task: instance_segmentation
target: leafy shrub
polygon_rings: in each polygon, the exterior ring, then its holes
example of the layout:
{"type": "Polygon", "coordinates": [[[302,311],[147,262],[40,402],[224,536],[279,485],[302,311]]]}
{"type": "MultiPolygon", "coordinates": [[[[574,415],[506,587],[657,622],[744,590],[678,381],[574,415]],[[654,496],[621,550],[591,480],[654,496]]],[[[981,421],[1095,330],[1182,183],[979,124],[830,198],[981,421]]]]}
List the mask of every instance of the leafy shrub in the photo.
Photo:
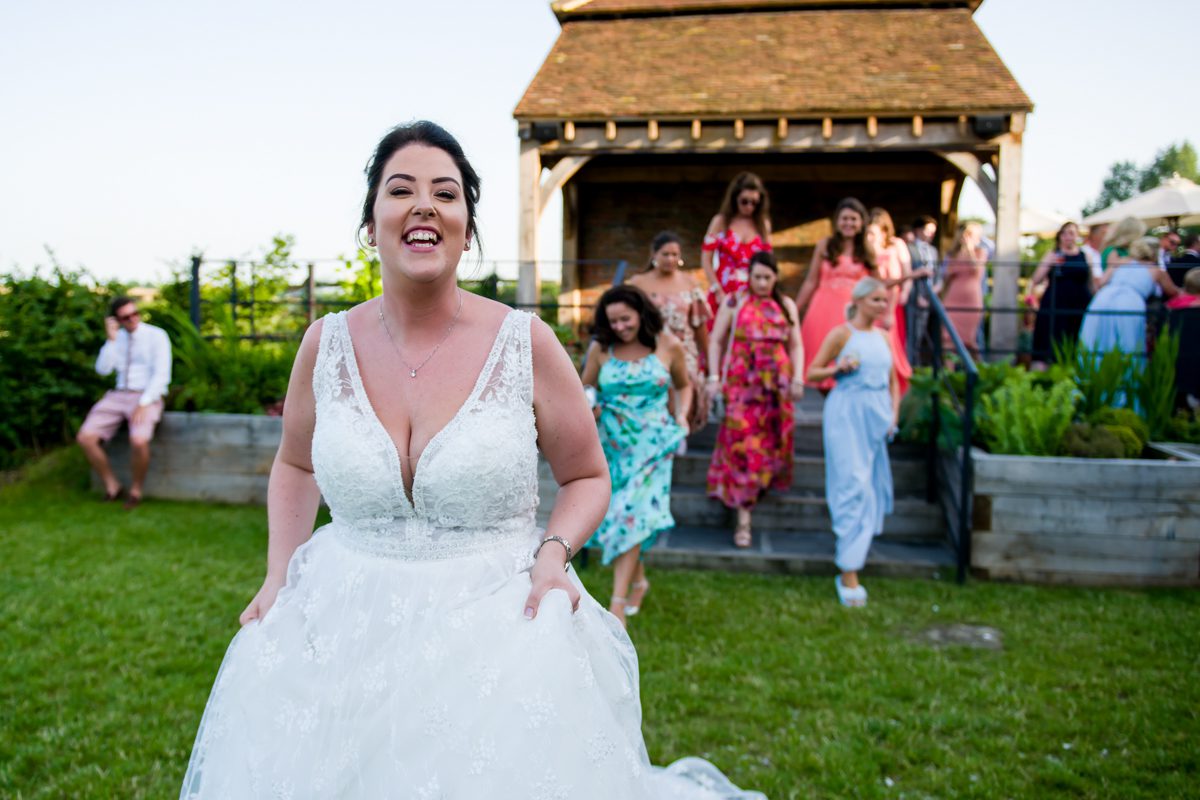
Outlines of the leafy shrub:
{"type": "Polygon", "coordinates": [[[1169,441],[1196,444],[1200,444],[1200,409],[1195,409],[1190,412],[1181,410],[1171,419],[1167,427],[1166,437],[1169,441]]]}
{"type": "Polygon", "coordinates": [[[285,395],[291,368],[299,343],[295,341],[275,342],[238,341],[232,321],[218,306],[213,309],[214,322],[224,337],[211,340],[202,337],[182,311],[159,306],[151,311],[152,322],[167,330],[172,342],[173,370],[171,388],[165,401],[169,410],[239,413],[262,413],[282,400],[285,395]]]}
{"type": "Polygon", "coordinates": [[[1145,421],[1135,412],[1130,409],[1106,407],[1092,415],[1088,420],[1092,424],[1123,427],[1129,430],[1135,435],[1139,442],[1138,453],[1150,439],[1149,427],[1145,421]]]}
{"type": "Polygon", "coordinates": [[[1141,411],[1148,424],[1150,438],[1161,439],[1169,425],[1175,408],[1176,392],[1176,362],[1180,347],[1179,336],[1165,329],[1158,336],[1152,353],[1136,376],[1135,390],[1141,411]]]}
{"type": "Polygon", "coordinates": [[[1103,425],[1102,427],[1117,437],[1122,446],[1123,457],[1132,459],[1140,457],[1143,449],[1143,444],[1133,430],[1123,425],[1103,425]]]}
{"type": "Polygon", "coordinates": [[[112,385],[112,379],[99,376],[94,371],[95,359],[105,339],[103,319],[108,313],[108,302],[121,290],[117,284],[98,285],[83,271],[67,271],[55,264],[47,277],[35,270],[30,276],[14,273],[0,277],[0,468],[12,468],[44,450],[71,440],[91,405],[112,385]]]}
{"type": "Polygon", "coordinates": [[[1114,349],[1102,354],[1092,353],[1079,347],[1075,341],[1065,339],[1055,342],[1056,363],[1072,367],[1073,377],[1080,394],[1080,412],[1086,419],[1106,408],[1125,406],[1136,394],[1136,375],[1139,357],[1114,349]]]}
{"type": "Polygon", "coordinates": [[[1045,456],[1058,454],[1065,433],[1071,424],[1080,395],[1072,381],[1063,379],[1047,388],[1037,386],[1029,374],[1019,370],[1012,374],[998,390],[982,396],[980,402],[982,413],[979,424],[982,441],[992,453],[1003,454],[1045,456]]]}
{"type": "Polygon", "coordinates": [[[1104,425],[1094,425],[1087,423],[1075,423],[1069,426],[1062,439],[1062,451],[1064,455],[1080,458],[1120,458],[1124,456],[1125,447],[1118,435],[1104,425]]]}

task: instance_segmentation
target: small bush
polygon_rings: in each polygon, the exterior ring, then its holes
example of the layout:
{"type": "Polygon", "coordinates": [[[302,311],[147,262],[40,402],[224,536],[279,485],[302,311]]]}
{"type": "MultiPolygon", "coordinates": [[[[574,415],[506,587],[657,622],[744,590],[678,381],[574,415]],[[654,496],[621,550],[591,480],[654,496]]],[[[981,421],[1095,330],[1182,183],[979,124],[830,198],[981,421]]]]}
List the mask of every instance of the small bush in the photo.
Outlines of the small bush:
{"type": "Polygon", "coordinates": [[[1166,436],[1169,441],[1194,444],[1200,444],[1200,409],[1196,409],[1190,412],[1181,410],[1172,418],[1167,427],[1166,436]]]}
{"type": "Polygon", "coordinates": [[[1064,455],[1080,458],[1124,458],[1125,449],[1121,439],[1108,428],[1102,425],[1093,425],[1086,423],[1075,423],[1069,426],[1062,439],[1062,451],[1064,455]]]}
{"type": "Polygon", "coordinates": [[[1113,425],[1109,424],[1100,426],[1115,436],[1121,443],[1124,458],[1139,458],[1143,449],[1143,443],[1134,432],[1131,428],[1123,425],[1113,425]]]}
{"type": "Polygon", "coordinates": [[[1123,427],[1130,430],[1140,442],[1138,453],[1150,439],[1149,425],[1132,409],[1107,407],[1090,416],[1087,421],[1095,425],[1116,426],[1123,427]]]}

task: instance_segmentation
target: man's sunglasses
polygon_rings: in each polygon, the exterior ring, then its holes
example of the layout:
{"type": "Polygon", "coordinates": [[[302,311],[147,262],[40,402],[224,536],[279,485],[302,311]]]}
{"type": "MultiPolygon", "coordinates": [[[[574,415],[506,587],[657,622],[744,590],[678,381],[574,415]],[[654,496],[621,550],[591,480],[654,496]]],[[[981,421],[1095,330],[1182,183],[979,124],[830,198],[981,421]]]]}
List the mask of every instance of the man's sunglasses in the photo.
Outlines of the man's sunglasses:
{"type": "Polygon", "coordinates": [[[118,315],[116,318],[118,321],[123,323],[133,319],[140,316],[140,311],[136,310],[122,315],[118,315]]]}

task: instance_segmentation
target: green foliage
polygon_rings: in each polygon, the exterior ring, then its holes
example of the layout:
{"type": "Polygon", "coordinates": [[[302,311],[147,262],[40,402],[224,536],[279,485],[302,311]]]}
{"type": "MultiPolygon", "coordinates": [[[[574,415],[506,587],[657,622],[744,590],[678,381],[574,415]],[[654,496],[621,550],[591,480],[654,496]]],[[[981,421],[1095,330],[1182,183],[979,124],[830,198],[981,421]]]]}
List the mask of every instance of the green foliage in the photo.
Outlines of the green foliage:
{"type": "Polygon", "coordinates": [[[1143,449],[1143,445],[1134,431],[1128,427],[1123,425],[1103,425],[1102,427],[1115,436],[1119,441],[1122,447],[1122,457],[1129,459],[1137,458],[1141,456],[1143,449]]]}
{"type": "Polygon", "coordinates": [[[983,413],[979,421],[981,437],[991,453],[1022,455],[1055,455],[1059,453],[1063,436],[1073,419],[1079,394],[1073,382],[1068,379],[1061,379],[1047,388],[1037,385],[1028,373],[1017,371],[996,391],[982,396],[980,405],[983,413]]]}
{"type": "Polygon", "coordinates": [[[1120,438],[1107,426],[1099,424],[1074,423],[1068,427],[1063,437],[1061,448],[1064,455],[1079,458],[1122,458],[1125,453],[1125,446],[1120,438]]]}
{"type": "Polygon", "coordinates": [[[1159,335],[1152,353],[1135,375],[1135,392],[1142,413],[1148,424],[1150,438],[1157,440],[1165,434],[1175,408],[1176,392],[1176,363],[1180,347],[1179,336],[1164,328],[1159,335]]]}
{"type": "Polygon", "coordinates": [[[1195,444],[1200,444],[1200,408],[1189,411],[1179,410],[1167,425],[1166,437],[1167,441],[1195,444]]]}
{"type": "Polygon", "coordinates": [[[1130,430],[1135,436],[1139,443],[1138,452],[1150,439],[1149,427],[1144,419],[1131,409],[1106,407],[1091,415],[1087,420],[1094,425],[1120,426],[1130,430]]]}
{"type": "Polygon", "coordinates": [[[1111,205],[1158,186],[1165,180],[1176,174],[1193,181],[1200,181],[1200,170],[1198,166],[1196,150],[1188,140],[1160,149],[1151,163],[1141,169],[1133,161],[1122,161],[1112,164],[1103,182],[1101,191],[1096,199],[1084,207],[1082,215],[1087,216],[1111,205]]]}
{"type": "Polygon", "coordinates": [[[1055,362],[1071,370],[1081,395],[1080,412],[1086,418],[1090,418],[1105,408],[1122,406],[1133,393],[1135,387],[1134,376],[1138,357],[1114,349],[1100,356],[1081,349],[1074,340],[1061,339],[1054,342],[1055,362]]]}
{"type": "MultiPolygon", "coordinates": [[[[915,368],[908,391],[901,402],[899,441],[925,443],[929,441],[933,407],[932,398],[935,388],[939,395],[941,427],[941,447],[954,448],[961,445],[963,437],[960,417],[947,391],[946,385],[938,385],[929,367],[915,368]]],[[[1025,373],[1021,368],[1004,362],[984,363],[980,361],[977,365],[979,376],[976,389],[975,415],[977,423],[981,416],[979,398],[995,392],[1015,375],[1025,373]]],[[[944,373],[944,378],[954,396],[962,404],[966,394],[966,374],[961,372],[944,373]]],[[[977,426],[975,441],[979,442],[977,426]]]]}
{"type": "Polygon", "coordinates": [[[1200,169],[1198,169],[1197,152],[1189,141],[1185,140],[1180,143],[1174,143],[1158,151],[1153,162],[1141,174],[1138,187],[1139,191],[1146,191],[1159,185],[1176,174],[1193,181],[1200,180],[1200,169]]]}
{"type": "Polygon", "coordinates": [[[31,275],[9,274],[0,278],[0,470],[21,464],[28,456],[70,440],[90,407],[113,382],[96,374],[94,368],[97,353],[105,340],[103,319],[108,313],[108,303],[122,288],[116,284],[99,285],[83,271],[67,271],[55,264],[46,277],[36,270],[31,275]]]}
{"type": "Polygon", "coordinates": [[[343,257],[339,285],[342,300],[352,303],[360,303],[377,296],[382,293],[381,266],[377,255],[360,249],[353,259],[343,257]]]}
{"type": "Polygon", "coordinates": [[[165,402],[169,410],[261,413],[276,406],[285,396],[291,368],[298,346],[296,341],[272,342],[249,342],[236,339],[236,327],[223,308],[218,306],[212,309],[215,324],[222,336],[211,340],[202,337],[194,328],[185,314],[175,309],[160,307],[153,310],[152,321],[166,330],[171,338],[174,359],[171,389],[165,402]]]}

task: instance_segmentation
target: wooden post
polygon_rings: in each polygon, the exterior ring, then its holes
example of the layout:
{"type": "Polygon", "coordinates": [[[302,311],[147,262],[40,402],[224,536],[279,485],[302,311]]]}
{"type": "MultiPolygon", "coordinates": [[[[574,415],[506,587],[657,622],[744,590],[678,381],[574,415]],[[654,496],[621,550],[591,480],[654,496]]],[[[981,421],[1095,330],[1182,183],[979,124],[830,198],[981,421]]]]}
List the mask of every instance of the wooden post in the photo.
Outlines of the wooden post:
{"type": "Polygon", "coordinates": [[[787,138],[789,125],[787,117],[780,117],[777,122],[777,129],[776,134],[778,139],[783,140],[787,138]]]}
{"type": "Polygon", "coordinates": [[[564,140],[568,142],[574,142],[576,135],[575,124],[571,121],[564,122],[563,135],[564,140]]]}
{"type": "Polygon", "coordinates": [[[734,121],[734,139],[741,141],[744,137],[744,122],[741,118],[734,121]]]}
{"type": "Polygon", "coordinates": [[[923,117],[918,115],[913,117],[912,122],[912,134],[914,138],[920,138],[923,134],[923,117]]]}
{"type": "Polygon", "coordinates": [[[538,304],[540,292],[540,278],[537,260],[537,235],[540,212],[539,194],[541,166],[539,142],[531,138],[524,138],[519,141],[519,171],[518,204],[519,211],[518,242],[519,271],[516,302],[518,306],[528,308],[538,304]]]}
{"type": "Polygon", "coordinates": [[[617,127],[615,121],[610,120],[605,123],[605,137],[607,141],[615,141],[617,134],[617,127]]]}
{"type": "Polygon", "coordinates": [[[822,120],[822,137],[826,140],[831,139],[833,134],[833,122],[831,118],[827,117],[822,120]]]}
{"type": "Polygon", "coordinates": [[[656,141],[660,138],[659,124],[657,120],[649,120],[647,124],[647,136],[650,141],[656,141]]]}
{"type": "Polygon", "coordinates": [[[866,126],[868,138],[876,138],[878,131],[878,121],[876,116],[868,116],[866,126]]]}
{"type": "Polygon", "coordinates": [[[998,200],[996,214],[996,250],[992,278],[993,282],[992,307],[1005,310],[991,315],[991,348],[1002,353],[1002,357],[1007,358],[1016,351],[1017,341],[1018,317],[1016,313],[1020,252],[1020,233],[1019,226],[1022,161],[1022,148],[1021,135],[1010,133],[1000,138],[999,164],[997,171],[998,200]]]}
{"type": "Polygon", "coordinates": [[[694,119],[691,124],[691,137],[694,141],[698,141],[701,137],[702,133],[702,125],[700,119],[694,119]]]}

